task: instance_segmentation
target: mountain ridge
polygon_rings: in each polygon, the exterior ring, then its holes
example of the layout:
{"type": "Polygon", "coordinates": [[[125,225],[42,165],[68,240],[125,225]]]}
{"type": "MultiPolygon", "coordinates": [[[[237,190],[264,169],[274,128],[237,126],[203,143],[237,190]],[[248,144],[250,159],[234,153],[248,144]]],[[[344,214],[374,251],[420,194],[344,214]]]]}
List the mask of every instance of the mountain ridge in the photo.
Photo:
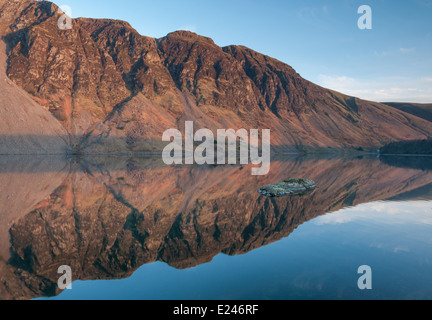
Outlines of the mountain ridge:
{"type": "Polygon", "coordinates": [[[418,117],[425,120],[432,122],[432,104],[413,103],[395,102],[383,102],[383,104],[388,105],[399,110],[409,113],[418,117]]]}
{"type": "Polygon", "coordinates": [[[271,129],[273,150],[284,151],[342,150],[373,149],[394,141],[426,139],[432,136],[432,130],[428,121],[380,103],[367,101],[345,95],[319,86],[303,78],[289,65],[245,47],[233,45],[220,48],[212,39],[187,31],[176,31],[158,39],[140,35],[128,22],[120,20],[84,18],[72,19],[72,30],[60,30],[56,24],[62,14],[55,5],[47,1],[39,2],[27,0],[23,2],[12,1],[7,5],[0,6],[2,25],[7,26],[3,34],[7,45],[8,77],[21,87],[61,123],[71,138],[71,149],[84,153],[116,153],[159,152],[165,145],[160,141],[164,131],[171,128],[184,129],[184,121],[194,121],[197,128],[207,128],[213,131],[224,128],[271,129]]]}

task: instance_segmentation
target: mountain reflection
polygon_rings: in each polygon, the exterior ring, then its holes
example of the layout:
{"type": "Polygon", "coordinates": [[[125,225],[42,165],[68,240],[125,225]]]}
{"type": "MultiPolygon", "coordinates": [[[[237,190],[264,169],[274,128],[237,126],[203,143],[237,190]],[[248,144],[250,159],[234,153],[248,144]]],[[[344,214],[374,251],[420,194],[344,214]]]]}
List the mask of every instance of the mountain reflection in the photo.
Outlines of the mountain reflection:
{"type": "Polygon", "coordinates": [[[219,252],[231,255],[243,254],[288,236],[301,224],[329,212],[371,201],[394,199],[422,198],[422,194],[430,195],[432,172],[411,168],[401,168],[381,162],[377,159],[308,159],[294,158],[272,162],[270,174],[263,176],[252,176],[249,166],[166,166],[157,158],[96,157],[69,161],[52,158],[0,158],[0,299],[26,299],[59,294],[57,268],[62,265],[71,265],[74,280],[121,279],[129,276],[140,266],[159,260],[181,270],[211,261],[219,252]],[[303,177],[313,179],[319,188],[309,195],[302,197],[268,198],[256,192],[260,186],[276,182],[289,177],[303,177]]]}

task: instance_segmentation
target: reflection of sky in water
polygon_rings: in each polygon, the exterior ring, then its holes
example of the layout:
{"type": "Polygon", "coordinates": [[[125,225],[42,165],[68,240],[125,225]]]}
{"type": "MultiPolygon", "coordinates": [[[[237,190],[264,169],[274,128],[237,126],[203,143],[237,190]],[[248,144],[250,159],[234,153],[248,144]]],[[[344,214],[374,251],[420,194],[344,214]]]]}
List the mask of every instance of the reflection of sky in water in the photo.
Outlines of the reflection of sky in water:
{"type": "Polygon", "coordinates": [[[408,223],[413,224],[427,224],[432,225],[432,201],[412,201],[402,202],[382,201],[380,202],[368,203],[359,205],[354,208],[346,208],[342,209],[337,212],[331,213],[317,218],[312,222],[318,225],[331,224],[340,224],[352,222],[362,223],[360,222],[377,223],[395,225],[408,223]]]}
{"type": "Polygon", "coordinates": [[[77,281],[73,283],[73,289],[62,293],[56,299],[432,299],[432,201],[407,201],[405,202],[378,202],[363,204],[353,208],[348,208],[322,216],[302,225],[287,238],[243,255],[231,257],[220,254],[212,262],[186,270],[177,270],[159,262],[141,266],[130,279],[106,281],[77,281]],[[360,265],[370,265],[373,272],[373,290],[361,291],[356,287],[359,276],[356,271],[360,265]]]}

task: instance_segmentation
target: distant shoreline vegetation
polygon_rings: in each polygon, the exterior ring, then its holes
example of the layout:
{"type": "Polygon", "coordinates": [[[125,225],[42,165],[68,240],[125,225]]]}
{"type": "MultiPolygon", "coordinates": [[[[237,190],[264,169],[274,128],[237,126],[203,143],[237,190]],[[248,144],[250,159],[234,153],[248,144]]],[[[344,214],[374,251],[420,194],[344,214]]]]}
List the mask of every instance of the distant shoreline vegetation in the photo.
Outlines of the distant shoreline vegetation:
{"type": "Polygon", "coordinates": [[[383,154],[411,155],[432,155],[432,138],[428,139],[422,140],[416,140],[396,142],[391,143],[385,146],[380,149],[380,153],[383,154]]]}

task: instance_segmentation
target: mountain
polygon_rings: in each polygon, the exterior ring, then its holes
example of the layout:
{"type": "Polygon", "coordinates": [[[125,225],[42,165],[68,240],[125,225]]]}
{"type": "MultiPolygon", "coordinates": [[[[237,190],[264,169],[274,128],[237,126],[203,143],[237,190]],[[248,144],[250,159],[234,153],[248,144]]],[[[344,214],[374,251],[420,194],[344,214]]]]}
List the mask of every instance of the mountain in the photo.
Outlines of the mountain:
{"type": "Polygon", "coordinates": [[[407,103],[399,103],[385,102],[384,104],[388,105],[392,107],[410,114],[414,115],[418,117],[429,121],[432,122],[432,104],[407,103]]]}
{"type": "MultiPolygon", "coordinates": [[[[64,127],[52,116],[52,114],[36,103],[29,94],[10,80],[6,75],[7,63],[6,47],[5,43],[0,41],[0,99],[1,103],[0,110],[0,155],[9,154],[64,154],[69,146],[69,141],[68,134],[64,127]]],[[[6,19],[4,7],[6,2],[1,0],[0,5],[1,10],[0,19],[0,34],[2,34],[5,27],[10,21],[6,19]]]]}
{"type": "Polygon", "coordinates": [[[304,79],[287,64],[242,46],[219,47],[209,38],[185,31],[177,31],[159,39],[142,36],[125,21],[82,18],[72,20],[72,30],[61,30],[57,25],[62,15],[57,6],[47,1],[0,1],[0,19],[3,26],[3,38],[7,45],[7,76],[56,118],[68,132],[73,151],[87,153],[119,153],[160,151],[163,147],[161,140],[162,133],[169,128],[183,129],[185,120],[194,120],[195,128],[224,129],[272,129],[272,148],[281,151],[316,150],[323,148],[336,150],[379,147],[390,142],[404,140],[421,140],[432,136],[432,129],[428,121],[380,103],[365,101],[323,88],[304,79]]]}
{"type": "Polygon", "coordinates": [[[246,253],[289,236],[298,226],[319,216],[351,206],[403,196],[406,200],[409,193],[416,197],[432,184],[432,172],[413,169],[404,169],[386,165],[377,159],[320,159],[304,160],[296,158],[273,162],[270,173],[265,176],[251,176],[248,166],[218,166],[214,167],[192,166],[165,166],[160,159],[140,158],[91,157],[76,163],[57,162],[51,157],[49,162],[33,158],[29,162],[27,158],[8,160],[0,159],[0,179],[7,183],[0,185],[0,227],[3,247],[0,253],[0,299],[27,299],[60,293],[57,285],[59,265],[69,265],[73,269],[73,280],[120,279],[130,277],[141,265],[160,261],[179,269],[190,268],[210,261],[219,254],[237,255],[246,253]],[[312,194],[302,197],[268,198],[258,192],[258,187],[296,175],[312,178],[319,187],[312,194]]]}

